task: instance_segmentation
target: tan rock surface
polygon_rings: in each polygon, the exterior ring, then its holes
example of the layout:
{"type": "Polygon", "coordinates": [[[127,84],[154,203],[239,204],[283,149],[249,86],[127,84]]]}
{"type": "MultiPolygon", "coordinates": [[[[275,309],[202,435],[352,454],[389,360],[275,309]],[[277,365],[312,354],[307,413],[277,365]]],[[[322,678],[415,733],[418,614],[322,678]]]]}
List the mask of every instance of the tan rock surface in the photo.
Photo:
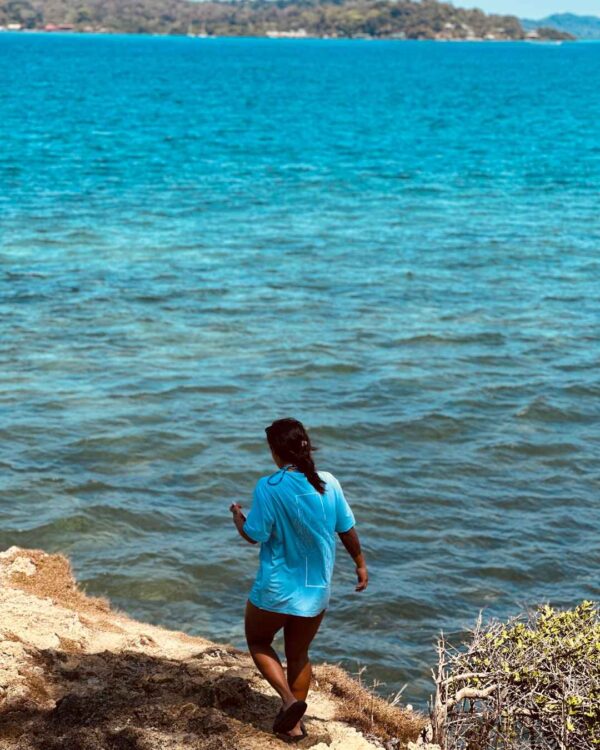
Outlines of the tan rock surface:
{"type": "MultiPolygon", "coordinates": [[[[200,638],[141,623],[111,610],[107,601],[89,597],[77,588],[66,557],[13,547],[0,554],[0,750],[275,750],[286,745],[271,733],[270,726],[278,708],[278,698],[257,673],[247,653],[200,638]]],[[[383,746],[402,747],[417,737],[423,718],[404,709],[394,708],[363,690],[338,667],[322,665],[317,668],[315,686],[309,695],[306,721],[309,737],[297,746],[326,750],[366,750],[383,746]]]]}

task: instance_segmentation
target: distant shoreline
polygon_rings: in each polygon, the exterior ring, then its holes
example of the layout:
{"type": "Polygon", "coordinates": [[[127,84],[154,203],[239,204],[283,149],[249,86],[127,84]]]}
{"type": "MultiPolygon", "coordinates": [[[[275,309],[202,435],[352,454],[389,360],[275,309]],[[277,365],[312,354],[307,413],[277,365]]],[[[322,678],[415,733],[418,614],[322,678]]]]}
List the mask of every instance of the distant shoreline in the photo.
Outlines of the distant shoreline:
{"type": "MultiPolygon", "coordinates": [[[[349,41],[392,42],[467,43],[516,43],[539,44],[544,46],[578,42],[583,41],[578,39],[561,39],[557,40],[542,38],[538,39],[534,38],[511,39],[505,38],[492,39],[483,37],[463,38],[407,38],[395,36],[388,37],[378,36],[330,36],[279,34],[249,35],[226,35],[186,34],[151,32],[133,32],[102,30],[60,29],[54,30],[25,28],[19,29],[0,28],[0,35],[21,35],[25,34],[51,36],[114,36],[164,38],[219,40],[230,39],[240,40],[303,41],[349,41]]],[[[600,40],[582,40],[586,42],[596,42],[600,40]]]]}
{"type": "Polygon", "coordinates": [[[25,0],[28,13],[18,4],[0,0],[0,29],[57,32],[116,33],[201,37],[331,39],[466,41],[559,41],[576,39],[575,35],[546,26],[525,29],[517,16],[504,14],[488,14],[476,8],[466,9],[435,0],[423,3],[412,0],[312,0],[308,2],[285,0],[275,3],[265,0],[214,0],[208,4],[189,0],[127,0],[120,3],[88,7],[79,0],[59,0],[49,5],[40,0],[25,0]]]}

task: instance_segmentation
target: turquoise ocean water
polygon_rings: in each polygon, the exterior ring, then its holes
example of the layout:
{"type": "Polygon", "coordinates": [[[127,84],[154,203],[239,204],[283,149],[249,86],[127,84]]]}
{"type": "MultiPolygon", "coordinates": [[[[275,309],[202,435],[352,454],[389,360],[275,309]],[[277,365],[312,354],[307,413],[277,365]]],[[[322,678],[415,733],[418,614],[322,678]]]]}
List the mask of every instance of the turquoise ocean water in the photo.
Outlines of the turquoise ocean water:
{"type": "Polygon", "coordinates": [[[254,481],[272,469],[262,430],[273,418],[293,414],[307,423],[320,447],[317,464],[339,476],[358,519],[373,579],[366,595],[353,594],[353,570],[339,547],[334,596],[313,654],[384,681],[384,694],[408,684],[404,697],[424,706],[438,631],[459,636],[479,614],[505,616],[543,600],[563,606],[600,596],[600,471],[600,217],[600,44],[563,45],[201,39],[4,33],[0,37],[0,547],[19,545],[67,553],[88,592],[105,596],[136,617],[243,646],[242,610],[256,567],[256,550],[237,540],[227,509],[232,500],[248,505],[254,481]]]}

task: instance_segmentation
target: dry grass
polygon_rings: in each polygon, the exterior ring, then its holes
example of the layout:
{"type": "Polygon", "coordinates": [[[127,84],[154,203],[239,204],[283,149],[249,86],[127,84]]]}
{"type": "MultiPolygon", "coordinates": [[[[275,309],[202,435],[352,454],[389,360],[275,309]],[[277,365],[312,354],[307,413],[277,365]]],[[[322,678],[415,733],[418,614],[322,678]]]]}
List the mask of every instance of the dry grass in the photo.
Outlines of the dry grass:
{"type": "Polygon", "coordinates": [[[392,740],[399,740],[401,746],[416,740],[427,723],[426,717],[400,706],[395,705],[378,696],[358,681],[354,679],[339,666],[324,664],[315,667],[315,677],[320,689],[328,691],[341,700],[336,706],[336,718],[353,726],[363,732],[377,737],[385,741],[392,740]]]}
{"type": "Polygon", "coordinates": [[[100,598],[87,596],[77,585],[69,561],[61,555],[49,555],[40,550],[22,550],[14,557],[25,557],[34,564],[36,569],[34,575],[28,575],[22,572],[15,572],[10,577],[10,583],[22,590],[35,596],[51,598],[54,602],[66,608],[81,612],[90,611],[94,613],[110,611],[110,606],[107,600],[100,598]]]}

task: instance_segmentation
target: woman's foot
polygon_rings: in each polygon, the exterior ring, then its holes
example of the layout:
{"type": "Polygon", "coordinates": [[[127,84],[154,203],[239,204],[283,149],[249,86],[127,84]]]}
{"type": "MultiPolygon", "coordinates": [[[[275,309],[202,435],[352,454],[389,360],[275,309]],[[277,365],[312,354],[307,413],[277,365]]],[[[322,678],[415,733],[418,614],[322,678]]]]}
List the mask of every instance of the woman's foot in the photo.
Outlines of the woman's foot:
{"type": "Polygon", "coordinates": [[[294,739],[301,739],[307,736],[306,728],[303,721],[299,721],[293,729],[286,733],[287,736],[294,739]]]}
{"type": "Polygon", "coordinates": [[[305,701],[301,701],[295,699],[284,701],[282,707],[273,724],[273,731],[278,734],[287,734],[295,730],[305,712],[307,707],[305,701]]]}
{"type": "Polygon", "coordinates": [[[295,727],[293,727],[290,731],[285,734],[287,734],[292,737],[301,736],[302,736],[306,733],[302,730],[301,723],[302,722],[298,722],[295,727]]]}

